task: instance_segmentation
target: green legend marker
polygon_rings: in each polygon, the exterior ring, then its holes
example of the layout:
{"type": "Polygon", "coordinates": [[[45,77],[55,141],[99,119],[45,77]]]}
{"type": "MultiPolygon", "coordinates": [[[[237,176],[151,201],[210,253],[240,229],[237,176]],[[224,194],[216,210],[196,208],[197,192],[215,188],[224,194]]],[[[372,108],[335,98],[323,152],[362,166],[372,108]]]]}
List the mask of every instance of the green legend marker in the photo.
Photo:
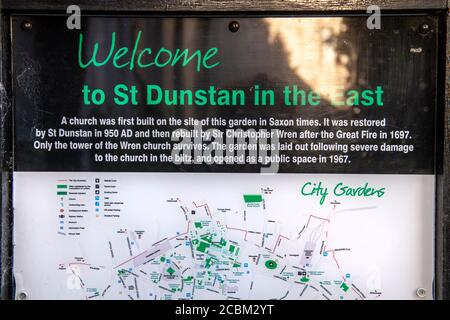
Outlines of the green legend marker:
{"type": "Polygon", "coordinates": [[[245,203],[257,203],[262,202],[262,195],[243,195],[245,203]]]}
{"type": "Polygon", "coordinates": [[[57,185],[57,189],[67,189],[67,185],[59,184],[57,185]]]}
{"type": "Polygon", "coordinates": [[[201,229],[202,227],[202,223],[200,222],[194,222],[195,229],[196,228],[197,228],[201,229]]]}
{"type": "Polygon", "coordinates": [[[59,191],[58,190],[57,195],[67,195],[67,192],[65,191],[59,191]]]}
{"type": "Polygon", "coordinates": [[[175,270],[169,267],[167,270],[167,272],[169,275],[173,275],[175,272],[175,270]]]}
{"type": "Polygon", "coordinates": [[[277,264],[276,261],[272,260],[267,260],[265,263],[265,265],[267,268],[272,270],[277,268],[277,264]]]}
{"type": "Polygon", "coordinates": [[[344,292],[347,292],[349,290],[349,286],[347,285],[345,285],[347,284],[343,282],[340,287],[344,292]]]}

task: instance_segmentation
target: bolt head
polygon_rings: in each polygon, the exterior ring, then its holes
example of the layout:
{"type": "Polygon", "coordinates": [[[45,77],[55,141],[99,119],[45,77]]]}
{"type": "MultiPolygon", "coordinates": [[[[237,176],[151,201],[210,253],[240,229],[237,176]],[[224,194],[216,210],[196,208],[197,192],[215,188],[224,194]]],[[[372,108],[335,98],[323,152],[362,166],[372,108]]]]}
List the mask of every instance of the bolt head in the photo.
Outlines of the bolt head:
{"type": "Polygon", "coordinates": [[[21,27],[24,31],[30,31],[32,29],[33,25],[31,21],[27,20],[26,20],[22,22],[21,27]]]}
{"type": "Polygon", "coordinates": [[[239,23],[236,21],[231,21],[229,24],[229,30],[234,33],[238,31],[240,27],[239,23]]]}
{"type": "Polygon", "coordinates": [[[419,32],[422,34],[426,34],[430,32],[431,30],[431,26],[429,24],[425,23],[423,24],[419,27],[419,32]]]}
{"type": "Polygon", "coordinates": [[[418,288],[416,292],[417,296],[420,298],[425,298],[427,293],[426,289],[424,288],[418,288]]]}
{"type": "Polygon", "coordinates": [[[20,292],[17,297],[18,297],[19,300],[26,300],[28,299],[28,295],[24,292],[20,292]]]}

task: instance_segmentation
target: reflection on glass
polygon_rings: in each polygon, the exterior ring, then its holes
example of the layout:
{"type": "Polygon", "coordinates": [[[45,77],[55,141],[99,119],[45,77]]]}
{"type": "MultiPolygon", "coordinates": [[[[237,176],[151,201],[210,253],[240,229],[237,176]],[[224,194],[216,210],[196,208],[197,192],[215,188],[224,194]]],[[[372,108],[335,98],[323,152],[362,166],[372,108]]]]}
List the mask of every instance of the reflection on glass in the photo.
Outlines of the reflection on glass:
{"type": "MultiPolygon", "coordinates": [[[[289,19],[266,18],[264,20],[268,28],[269,34],[269,42],[274,45],[278,43],[282,46],[286,53],[286,58],[291,69],[309,86],[323,97],[329,100],[332,93],[331,89],[337,87],[349,88],[353,82],[350,65],[352,59],[348,54],[337,51],[337,41],[339,36],[347,30],[342,18],[325,19],[321,18],[289,19]]],[[[351,45],[347,41],[346,45],[351,45]]]]}

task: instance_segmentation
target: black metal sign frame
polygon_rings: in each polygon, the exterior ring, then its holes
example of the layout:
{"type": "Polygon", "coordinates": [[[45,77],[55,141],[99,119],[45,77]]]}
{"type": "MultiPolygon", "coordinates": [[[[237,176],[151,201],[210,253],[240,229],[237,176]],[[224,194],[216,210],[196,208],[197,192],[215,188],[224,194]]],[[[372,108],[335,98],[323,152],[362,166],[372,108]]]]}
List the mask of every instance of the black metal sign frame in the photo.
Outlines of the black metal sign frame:
{"type": "MultiPolygon", "coordinates": [[[[200,0],[196,1],[158,0],[151,1],[137,0],[133,2],[118,0],[100,1],[81,0],[76,2],[85,13],[114,15],[139,13],[141,15],[149,14],[178,16],[207,14],[224,16],[255,15],[264,16],[285,15],[342,15],[355,13],[364,14],[369,5],[378,5],[382,11],[396,14],[407,13],[431,14],[439,17],[440,30],[438,46],[438,105],[436,153],[436,181],[435,266],[435,299],[450,299],[450,160],[450,103],[450,48],[447,44],[449,40],[448,0],[372,0],[354,1],[332,0],[328,3],[303,0],[291,1],[270,0],[256,1],[247,0],[225,1],[214,1],[200,0]]],[[[38,14],[55,13],[64,14],[73,1],[61,0],[56,3],[51,0],[2,0],[0,4],[0,61],[0,156],[1,170],[0,181],[2,188],[1,198],[0,231],[0,299],[9,299],[13,298],[12,253],[12,216],[13,120],[12,113],[14,102],[12,98],[11,45],[10,17],[14,14],[38,14]]]]}

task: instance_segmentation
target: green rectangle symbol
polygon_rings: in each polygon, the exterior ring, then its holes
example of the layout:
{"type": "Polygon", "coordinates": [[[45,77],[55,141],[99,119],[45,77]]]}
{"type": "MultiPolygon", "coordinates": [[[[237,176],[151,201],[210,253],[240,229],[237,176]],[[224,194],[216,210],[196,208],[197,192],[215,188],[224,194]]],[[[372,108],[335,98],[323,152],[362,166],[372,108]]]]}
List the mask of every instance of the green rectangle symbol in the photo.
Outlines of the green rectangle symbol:
{"type": "Polygon", "coordinates": [[[244,200],[247,204],[248,203],[262,202],[262,195],[244,195],[243,198],[244,196],[244,200]]]}

